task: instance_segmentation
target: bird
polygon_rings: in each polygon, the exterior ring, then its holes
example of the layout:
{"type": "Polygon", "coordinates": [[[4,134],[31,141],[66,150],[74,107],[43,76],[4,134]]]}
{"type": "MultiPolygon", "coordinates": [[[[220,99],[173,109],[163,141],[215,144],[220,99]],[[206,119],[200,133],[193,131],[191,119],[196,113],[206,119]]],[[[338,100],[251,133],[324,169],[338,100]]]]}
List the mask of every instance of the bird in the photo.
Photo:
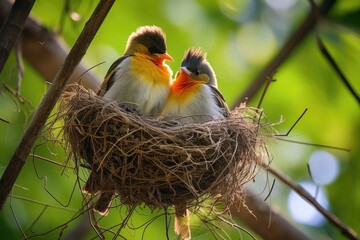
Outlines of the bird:
{"type": "Polygon", "coordinates": [[[161,114],[163,116],[176,116],[178,121],[185,124],[190,123],[201,123],[215,119],[230,117],[230,112],[223,96],[217,87],[217,79],[215,73],[206,58],[206,54],[199,48],[190,48],[185,53],[179,70],[176,74],[175,79],[172,84],[169,94],[161,114]]]}
{"type": "MultiPolygon", "coordinates": [[[[141,26],[129,36],[123,56],[117,59],[109,68],[97,94],[107,100],[114,100],[118,102],[120,106],[127,106],[127,108],[140,114],[151,115],[157,115],[161,113],[171,87],[172,79],[172,71],[169,66],[165,64],[165,60],[173,61],[172,57],[167,53],[166,46],[166,35],[160,27],[154,26],[141,26]]],[[[90,174],[90,175],[82,191],[87,194],[94,195],[100,194],[100,196],[93,206],[94,211],[102,215],[106,215],[113,199],[116,193],[114,189],[105,189],[109,186],[103,186],[99,183],[101,175],[94,170],[90,174]]]]}
{"type": "MultiPolygon", "coordinates": [[[[206,58],[206,54],[199,48],[190,48],[185,53],[179,71],[177,72],[161,115],[166,116],[174,116],[181,124],[202,123],[216,119],[222,119],[230,116],[230,112],[223,96],[217,87],[217,79],[215,73],[206,58]]],[[[174,228],[175,232],[182,240],[186,240],[191,238],[189,222],[189,212],[185,202],[174,204],[175,214],[174,228]]]]}
{"type": "Polygon", "coordinates": [[[170,89],[172,78],[172,71],[168,65],[164,64],[165,60],[173,61],[172,57],[166,52],[166,39],[165,34],[162,29],[156,26],[142,26],[129,36],[126,48],[124,55],[115,61],[110,67],[98,91],[98,95],[106,99],[116,100],[119,102],[126,102],[136,104],[138,108],[137,112],[141,114],[160,114],[170,89]]]}

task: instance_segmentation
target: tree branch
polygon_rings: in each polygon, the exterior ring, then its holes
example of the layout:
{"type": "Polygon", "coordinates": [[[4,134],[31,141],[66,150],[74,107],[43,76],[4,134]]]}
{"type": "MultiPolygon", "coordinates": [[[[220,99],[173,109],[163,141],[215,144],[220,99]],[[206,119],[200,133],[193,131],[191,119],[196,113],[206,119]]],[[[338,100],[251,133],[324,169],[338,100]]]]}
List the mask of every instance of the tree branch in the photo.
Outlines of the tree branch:
{"type": "Polygon", "coordinates": [[[87,49],[106,16],[113,4],[115,0],[107,1],[109,0],[101,0],[81,33],[66,59],[62,68],[55,78],[49,89],[39,105],[29,125],[25,131],[20,142],[5,171],[0,181],[0,209],[2,209],[7,198],[20,172],[26,161],[26,159],[36,139],[42,130],[49,115],[56,103],[75,68],[85,54],[87,49]]]}
{"type": "Polygon", "coordinates": [[[309,238],[286,219],[285,219],[277,209],[268,205],[265,201],[260,199],[253,191],[248,188],[246,190],[246,197],[245,202],[247,208],[242,207],[239,211],[237,207],[230,207],[231,214],[241,220],[245,224],[252,229],[259,235],[264,239],[273,240],[283,239],[302,240],[307,240],[311,238],[309,238]]]}
{"type": "Polygon", "coordinates": [[[256,78],[252,81],[250,85],[239,97],[232,106],[232,108],[239,106],[241,102],[244,102],[246,98],[251,99],[258,92],[261,87],[266,81],[267,77],[271,76],[282,63],[289,57],[292,52],[304,39],[307,35],[316,25],[319,19],[319,15],[325,16],[335,3],[337,0],[324,0],[317,11],[316,7],[312,6],[310,14],[298,28],[288,39],[282,48],[278,53],[262,70],[256,78]]]}
{"type": "MultiPolygon", "coordinates": [[[[30,15],[25,23],[21,39],[23,53],[24,57],[39,73],[44,78],[46,82],[52,82],[56,75],[62,66],[69,51],[69,49],[60,37],[55,34],[44,26],[32,16],[30,15]]],[[[85,88],[89,88],[95,90],[97,89],[100,83],[100,79],[95,75],[90,72],[86,72],[89,68],[81,64],[79,64],[70,78],[69,83],[80,82],[85,88]]],[[[0,25],[5,21],[5,16],[9,14],[12,4],[7,0],[2,0],[0,3],[0,25]]]]}
{"type": "Polygon", "coordinates": [[[341,222],[341,220],[339,219],[324,208],[318,203],[314,197],[309,194],[302,186],[294,182],[286,175],[271,166],[264,163],[262,166],[263,168],[272,174],[296,192],[310,204],[316,208],[326,219],[342,231],[343,234],[349,238],[354,240],[358,239],[358,236],[356,232],[350,227],[341,222]]]}
{"type": "Polygon", "coordinates": [[[35,0],[16,0],[11,9],[10,13],[0,29],[0,73],[1,73],[10,53],[14,46],[22,31],[25,22],[31,10],[35,0]]]}

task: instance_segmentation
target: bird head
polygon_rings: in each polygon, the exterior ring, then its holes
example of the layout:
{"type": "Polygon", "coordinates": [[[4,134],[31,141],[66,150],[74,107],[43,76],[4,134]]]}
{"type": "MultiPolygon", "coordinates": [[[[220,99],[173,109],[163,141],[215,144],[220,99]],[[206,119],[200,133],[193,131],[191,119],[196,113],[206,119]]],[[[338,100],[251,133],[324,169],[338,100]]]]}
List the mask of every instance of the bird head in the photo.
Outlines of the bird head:
{"type": "Polygon", "coordinates": [[[217,83],[216,76],[211,66],[206,59],[206,53],[203,53],[200,48],[191,48],[186,51],[183,59],[181,65],[180,69],[177,73],[175,83],[179,79],[187,80],[196,83],[208,84],[217,87],[217,83]]]}
{"type": "Polygon", "coordinates": [[[166,60],[173,61],[172,57],[166,52],[166,39],[165,34],[162,29],[156,26],[141,26],[134,32],[129,36],[125,52],[126,55],[133,55],[136,53],[144,54],[150,57],[154,62],[158,64],[162,64],[166,60]]]}

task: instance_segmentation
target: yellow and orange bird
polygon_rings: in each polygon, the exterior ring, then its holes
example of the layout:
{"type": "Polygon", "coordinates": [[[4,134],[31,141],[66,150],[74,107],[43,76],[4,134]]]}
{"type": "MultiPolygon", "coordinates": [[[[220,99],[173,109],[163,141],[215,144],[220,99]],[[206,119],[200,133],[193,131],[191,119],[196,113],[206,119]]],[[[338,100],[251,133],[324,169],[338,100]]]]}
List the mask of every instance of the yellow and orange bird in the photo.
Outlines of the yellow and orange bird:
{"type": "Polygon", "coordinates": [[[162,110],[170,89],[171,83],[172,72],[168,65],[164,64],[164,60],[174,60],[166,53],[166,40],[164,32],[159,27],[153,26],[144,26],[137,29],[137,31],[131,34],[128,40],[124,55],[114,62],[109,69],[97,95],[102,96],[107,99],[117,100],[119,102],[126,102],[136,104],[138,108],[137,112],[143,114],[159,114],[162,110]]]}
{"type": "MultiPolygon", "coordinates": [[[[132,104],[136,106],[136,111],[141,114],[156,115],[161,113],[170,89],[172,78],[172,72],[168,65],[164,64],[165,60],[174,60],[166,53],[166,38],[164,33],[161,28],[154,26],[142,26],[129,36],[126,48],[124,55],[114,62],[109,69],[97,95],[106,99],[115,100],[121,103],[128,104],[132,104]]],[[[112,189],[108,191],[103,191],[94,206],[94,210],[105,216],[110,206],[115,193],[112,189]]],[[[83,189],[84,193],[95,195],[104,188],[99,186],[97,173],[93,170],[83,189]]]]}
{"type": "MultiPolygon", "coordinates": [[[[206,54],[199,49],[192,48],[186,51],[179,70],[173,83],[167,100],[161,115],[179,117],[176,119],[184,124],[195,123],[201,123],[215,119],[219,119],[229,117],[230,112],[222,95],[217,88],[217,81],[216,76],[211,66],[206,59],[206,54]]],[[[188,213],[186,202],[175,204],[175,219],[174,230],[182,240],[190,239],[191,235],[189,223],[189,211],[188,213]]]]}

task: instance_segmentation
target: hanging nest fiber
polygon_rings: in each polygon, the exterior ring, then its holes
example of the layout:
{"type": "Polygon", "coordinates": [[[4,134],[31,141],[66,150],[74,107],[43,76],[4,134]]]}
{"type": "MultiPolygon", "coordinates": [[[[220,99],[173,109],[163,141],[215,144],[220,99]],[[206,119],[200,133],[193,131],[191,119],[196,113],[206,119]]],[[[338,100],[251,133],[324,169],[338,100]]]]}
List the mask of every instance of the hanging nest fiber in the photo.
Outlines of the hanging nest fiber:
{"type": "Polygon", "coordinates": [[[90,172],[90,177],[86,184],[94,195],[105,192],[112,192],[119,197],[121,204],[134,205],[144,204],[152,208],[163,208],[178,202],[185,202],[190,206],[198,206],[201,201],[208,197],[220,197],[228,204],[233,204],[239,200],[237,195],[241,190],[241,186],[252,179],[257,173],[257,163],[262,160],[262,153],[264,149],[264,143],[259,131],[259,124],[255,110],[250,108],[242,107],[232,111],[232,118],[216,120],[200,124],[193,124],[183,125],[173,118],[163,118],[139,115],[122,109],[117,102],[106,100],[92,92],[78,86],[74,92],[68,92],[63,95],[57,120],[63,120],[63,136],[70,158],[75,160],[76,166],[86,166],[90,172]]]}

